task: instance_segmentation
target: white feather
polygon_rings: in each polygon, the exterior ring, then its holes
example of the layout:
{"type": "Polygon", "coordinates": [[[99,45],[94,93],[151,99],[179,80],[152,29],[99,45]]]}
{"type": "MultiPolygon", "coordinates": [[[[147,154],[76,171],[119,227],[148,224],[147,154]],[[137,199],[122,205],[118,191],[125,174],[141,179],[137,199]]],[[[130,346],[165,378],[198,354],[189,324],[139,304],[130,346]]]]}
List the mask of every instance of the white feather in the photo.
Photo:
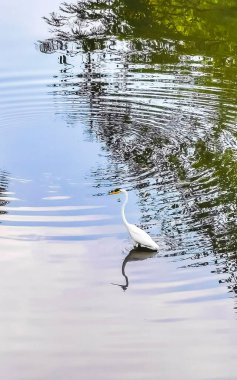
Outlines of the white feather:
{"type": "Polygon", "coordinates": [[[158,249],[159,248],[158,246],[148,234],[135,225],[128,223],[128,225],[126,226],[130,235],[134,242],[146,247],[154,249],[158,249]]]}

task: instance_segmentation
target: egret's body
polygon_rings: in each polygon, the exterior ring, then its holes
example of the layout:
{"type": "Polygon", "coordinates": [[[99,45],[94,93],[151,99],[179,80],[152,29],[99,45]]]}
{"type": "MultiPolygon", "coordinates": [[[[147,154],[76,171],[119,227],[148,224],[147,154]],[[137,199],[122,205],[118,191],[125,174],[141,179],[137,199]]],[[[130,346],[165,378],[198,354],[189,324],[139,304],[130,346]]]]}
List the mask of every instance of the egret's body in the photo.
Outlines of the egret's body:
{"type": "Polygon", "coordinates": [[[110,194],[115,194],[124,193],[125,195],[125,200],[122,206],[121,212],[123,221],[132,239],[135,243],[135,244],[143,246],[151,249],[156,250],[159,248],[157,244],[153,240],[147,233],[139,228],[135,225],[128,223],[125,216],[125,207],[128,201],[128,194],[126,190],[124,189],[117,189],[115,190],[110,192],[110,194]]]}

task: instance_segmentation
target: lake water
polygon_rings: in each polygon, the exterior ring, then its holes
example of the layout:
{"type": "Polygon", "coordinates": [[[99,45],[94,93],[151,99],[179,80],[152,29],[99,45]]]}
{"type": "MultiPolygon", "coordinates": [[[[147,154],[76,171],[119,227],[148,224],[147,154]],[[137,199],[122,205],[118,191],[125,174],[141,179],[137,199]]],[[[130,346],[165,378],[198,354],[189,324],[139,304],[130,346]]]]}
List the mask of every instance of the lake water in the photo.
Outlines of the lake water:
{"type": "Polygon", "coordinates": [[[0,375],[5,380],[123,379],[160,380],[236,380],[237,339],[236,298],[237,289],[236,264],[237,107],[236,73],[237,41],[237,11],[232,1],[196,1],[190,11],[190,2],[172,1],[167,5],[160,1],[88,1],[64,5],[59,11],[60,1],[52,0],[37,3],[26,0],[12,3],[2,0],[1,7],[0,116],[0,345],[0,375]],[[146,230],[160,246],[159,252],[135,251],[122,222],[120,212],[123,196],[108,196],[108,191],[122,186],[130,193],[126,212],[128,220],[146,230]]]}

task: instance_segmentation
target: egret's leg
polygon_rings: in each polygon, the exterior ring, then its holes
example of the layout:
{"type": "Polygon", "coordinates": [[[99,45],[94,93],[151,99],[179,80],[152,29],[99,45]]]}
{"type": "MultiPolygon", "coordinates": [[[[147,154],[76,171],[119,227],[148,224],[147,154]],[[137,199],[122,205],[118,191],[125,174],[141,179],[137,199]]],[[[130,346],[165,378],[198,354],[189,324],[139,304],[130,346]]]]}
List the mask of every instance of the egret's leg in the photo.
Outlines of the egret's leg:
{"type": "Polygon", "coordinates": [[[140,243],[134,243],[134,248],[140,248],[141,247],[140,243]]]}

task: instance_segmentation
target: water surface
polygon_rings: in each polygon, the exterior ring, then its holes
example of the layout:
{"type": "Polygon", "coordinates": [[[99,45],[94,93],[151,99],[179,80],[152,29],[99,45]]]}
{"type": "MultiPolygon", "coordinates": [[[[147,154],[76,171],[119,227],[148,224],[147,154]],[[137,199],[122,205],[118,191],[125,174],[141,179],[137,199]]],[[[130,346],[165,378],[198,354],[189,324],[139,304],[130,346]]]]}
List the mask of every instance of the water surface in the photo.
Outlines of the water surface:
{"type": "Polygon", "coordinates": [[[0,369],[4,379],[111,379],[229,379],[235,379],[236,345],[236,118],[236,10],[234,2],[170,2],[167,6],[161,1],[90,1],[60,5],[60,1],[52,0],[36,6],[25,0],[13,8],[3,1],[1,20],[2,29],[1,40],[4,57],[1,61],[0,130],[0,244],[1,248],[0,283],[1,352],[0,369]],[[108,191],[121,185],[129,191],[128,219],[148,231],[160,247],[159,252],[135,251],[121,222],[120,211],[122,197],[108,196],[108,191]]]}

